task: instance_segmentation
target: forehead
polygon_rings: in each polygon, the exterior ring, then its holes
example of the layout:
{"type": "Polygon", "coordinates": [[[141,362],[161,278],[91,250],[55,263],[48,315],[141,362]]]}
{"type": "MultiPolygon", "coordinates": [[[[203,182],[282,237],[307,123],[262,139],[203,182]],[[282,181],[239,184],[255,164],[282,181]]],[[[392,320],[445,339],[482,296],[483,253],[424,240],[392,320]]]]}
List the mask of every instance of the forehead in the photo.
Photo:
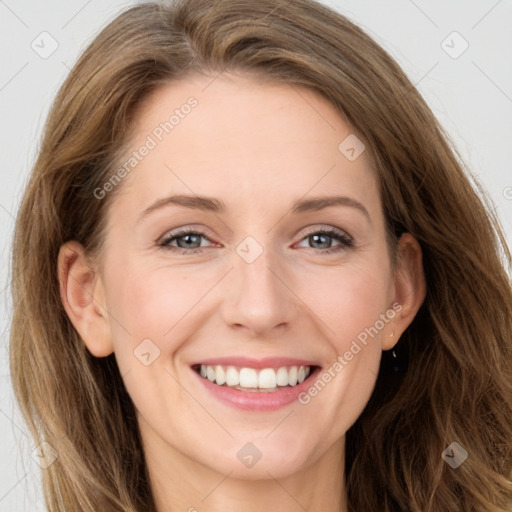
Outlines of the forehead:
{"type": "Polygon", "coordinates": [[[140,105],[133,124],[129,151],[124,157],[124,163],[144,146],[150,147],[130,168],[124,185],[140,211],[159,194],[182,193],[222,197],[228,207],[239,199],[239,205],[257,204],[268,209],[280,204],[288,197],[291,201],[307,194],[350,193],[360,200],[375,201],[376,188],[375,177],[368,167],[364,152],[354,160],[346,157],[344,141],[357,141],[350,126],[334,106],[318,93],[296,85],[222,73],[217,76],[196,76],[173,82],[159,88],[140,105]]]}

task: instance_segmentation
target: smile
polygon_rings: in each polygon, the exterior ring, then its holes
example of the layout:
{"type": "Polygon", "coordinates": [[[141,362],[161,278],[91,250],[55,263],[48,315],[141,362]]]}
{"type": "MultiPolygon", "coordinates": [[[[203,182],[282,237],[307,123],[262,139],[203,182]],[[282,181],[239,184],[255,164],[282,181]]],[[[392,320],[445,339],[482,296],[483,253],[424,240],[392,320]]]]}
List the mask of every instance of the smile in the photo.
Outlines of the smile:
{"type": "Polygon", "coordinates": [[[306,380],[314,367],[301,365],[283,366],[276,368],[271,367],[258,369],[247,367],[241,367],[218,365],[210,365],[203,364],[199,365],[195,365],[194,369],[202,377],[217,385],[237,389],[241,391],[257,392],[263,390],[267,392],[297,386],[306,380]]]}

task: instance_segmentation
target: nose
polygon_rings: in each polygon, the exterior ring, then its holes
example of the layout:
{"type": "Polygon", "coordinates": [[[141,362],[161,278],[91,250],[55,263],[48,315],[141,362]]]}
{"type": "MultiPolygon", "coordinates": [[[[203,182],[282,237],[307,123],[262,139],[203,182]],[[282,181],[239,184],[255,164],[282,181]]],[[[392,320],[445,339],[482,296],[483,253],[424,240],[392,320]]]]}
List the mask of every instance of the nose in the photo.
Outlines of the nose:
{"type": "Polygon", "coordinates": [[[245,259],[235,252],[233,256],[233,269],[230,273],[226,286],[228,290],[223,303],[223,316],[226,323],[231,327],[247,331],[244,335],[252,337],[261,337],[268,336],[278,328],[283,329],[292,322],[298,311],[296,297],[289,288],[286,269],[275,254],[272,254],[270,250],[265,249],[252,263],[245,259]]]}

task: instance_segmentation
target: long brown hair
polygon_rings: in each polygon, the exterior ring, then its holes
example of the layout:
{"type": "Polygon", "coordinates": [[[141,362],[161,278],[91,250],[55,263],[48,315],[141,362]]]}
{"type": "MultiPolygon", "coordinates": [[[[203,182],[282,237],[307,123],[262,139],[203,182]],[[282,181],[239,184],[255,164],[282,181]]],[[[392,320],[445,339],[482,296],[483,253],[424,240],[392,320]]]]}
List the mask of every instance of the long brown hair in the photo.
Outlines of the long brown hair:
{"type": "Polygon", "coordinates": [[[475,510],[510,512],[512,504],[512,294],[508,274],[512,259],[491,205],[421,96],[393,59],[363,31],[339,13],[311,0],[239,0],[235,1],[183,0],[170,3],[147,3],[128,9],[111,22],[85,50],[60,90],[47,119],[39,154],[23,197],[16,224],[12,258],[14,312],[10,340],[11,375],[17,400],[37,445],[46,440],[60,457],[43,472],[43,485],[49,511],[155,511],[133,407],[113,355],[97,359],[88,352],[66,314],[60,299],[56,266],[59,247],[68,240],[78,240],[91,255],[98,254],[104,241],[104,221],[113,193],[99,201],[93,192],[111,177],[121,149],[126,146],[136,107],[157,87],[193,73],[247,72],[311,89],[326,97],[364,140],[371,165],[377,175],[388,230],[394,245],[402,232],[410,232],[422,246],[427,289],[424,305],[395,348],[401,359],[401,371],[384,355],[374,393],[361,416],[347,433],[346,478],[350,511],[470,512],[475,510]],[[444,461],[441,453],[455,441],[469,456],[456,470],[444,461]]]}

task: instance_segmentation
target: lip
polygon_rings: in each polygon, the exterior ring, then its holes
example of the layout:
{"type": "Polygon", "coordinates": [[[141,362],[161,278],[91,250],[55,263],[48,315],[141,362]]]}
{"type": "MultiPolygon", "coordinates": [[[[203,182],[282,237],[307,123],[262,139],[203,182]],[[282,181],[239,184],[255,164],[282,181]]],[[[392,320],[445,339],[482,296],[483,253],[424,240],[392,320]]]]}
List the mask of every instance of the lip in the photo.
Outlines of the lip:
{"type": "Polygon", "coordinates": [[[256,391],[248,392],[239,390],[225,386],[220,386],[201,376],[194,368],[196,364],[191,365],[192,372],[195,376],[212,396],[223,403],[242,410],[248,411],[261,412],[274,411],[283,408],[297,400],[299,395],[307,390],[312,384],[321,371],[321,367],[304,361],[302,363],[297,360],[285,358],[276,358],[260,360],[256,367],[254,360],[249,360],[246,358],[223,358],[221,359],[211,359],[197,364],[206,364],[211,365],[216,364],[238,366],[234,363],[241,363],[240,367],[264,368],[294,365],[313,366],[312,371],[308,377],[302,383],[292,387],[284,387],[276,391],[256,391]],[[252,361],[250,365],[247,361],[252,361]],[[274,363],[269,364],[270,360],[274,363]],[[279,364],[275,365],[278,360],[279,364]]]}
{"type": "Polygon", "coordinates": [[[239,357],[223,357],[206,359],[192,363],[191,366],[201,365],[202,364],[212,366],[216,365],[229,366],[233,366],[239,368],[245,367],[257,369],[270,368],[278,368],[284,366],[319,366],[318,362],[285,357],[269,357],[261,359],[254,359],[241,356],[239,357]]]}

